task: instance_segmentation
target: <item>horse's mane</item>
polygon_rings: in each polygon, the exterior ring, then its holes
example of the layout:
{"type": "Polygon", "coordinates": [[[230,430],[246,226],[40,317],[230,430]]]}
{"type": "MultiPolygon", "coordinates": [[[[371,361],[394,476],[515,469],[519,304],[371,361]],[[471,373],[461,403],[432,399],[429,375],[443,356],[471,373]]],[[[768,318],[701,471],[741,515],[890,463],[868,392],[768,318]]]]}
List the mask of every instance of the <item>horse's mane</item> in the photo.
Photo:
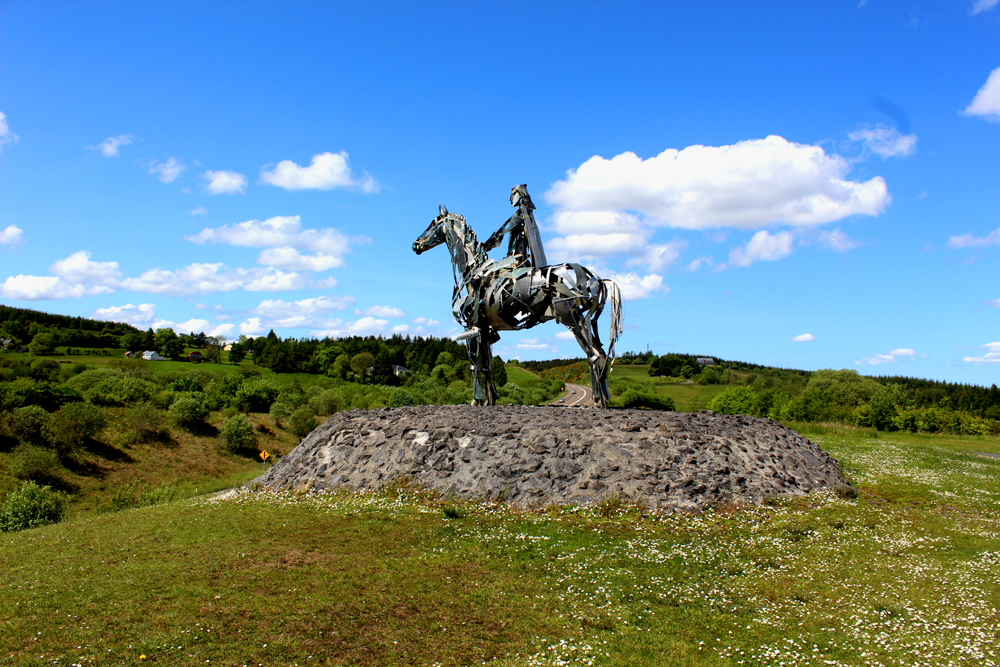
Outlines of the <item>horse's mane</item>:
{"type": "Polygon", "coordinates": [[[456,213],[449,213],[446,215],[457,224],[459,224],[465,229],[464,237],[467,243],[470,245],[477,260],[477,264],[487,260],[488,256],[481,242],[479,242],[476,233],[468,224],[464,216],[456,213]]]}

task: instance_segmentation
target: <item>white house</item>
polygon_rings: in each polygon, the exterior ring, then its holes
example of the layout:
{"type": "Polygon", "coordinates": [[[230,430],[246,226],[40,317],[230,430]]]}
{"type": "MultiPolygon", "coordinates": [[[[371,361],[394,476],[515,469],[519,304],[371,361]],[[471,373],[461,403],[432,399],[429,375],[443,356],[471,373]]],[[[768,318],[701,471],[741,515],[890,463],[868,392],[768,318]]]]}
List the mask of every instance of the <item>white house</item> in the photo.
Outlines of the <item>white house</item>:
{"type": "Polygon", "coordinates": [[[153,361],[166,360],[166,358],[161,356],[157,352],[153,351],[144,351],[142,354],[142,359],[149,361],[153,361]]]}

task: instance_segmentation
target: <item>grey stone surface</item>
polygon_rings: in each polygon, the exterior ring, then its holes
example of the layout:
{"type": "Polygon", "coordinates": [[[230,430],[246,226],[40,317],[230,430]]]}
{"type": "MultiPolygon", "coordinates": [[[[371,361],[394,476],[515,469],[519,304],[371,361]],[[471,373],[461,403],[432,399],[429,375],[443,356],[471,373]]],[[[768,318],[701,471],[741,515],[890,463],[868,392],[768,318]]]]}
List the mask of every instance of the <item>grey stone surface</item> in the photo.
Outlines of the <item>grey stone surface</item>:
{"type": "Polygon", "coordinates": [[[696,413],[513,406],[421,406],[348,411],[332,416],[256,481],[267,487],[293,489],[376,489],[402,476],[420,485],[464,497],[499,499],[524,506],[553,503],[591,505],[613,494],[623,494],[649,508],[695,510],[728,500],[756,502],[771,496],[800,496],[816,489],[846,487],[837,461],[801,435],[770,420],[704,412],[696,413]]]}

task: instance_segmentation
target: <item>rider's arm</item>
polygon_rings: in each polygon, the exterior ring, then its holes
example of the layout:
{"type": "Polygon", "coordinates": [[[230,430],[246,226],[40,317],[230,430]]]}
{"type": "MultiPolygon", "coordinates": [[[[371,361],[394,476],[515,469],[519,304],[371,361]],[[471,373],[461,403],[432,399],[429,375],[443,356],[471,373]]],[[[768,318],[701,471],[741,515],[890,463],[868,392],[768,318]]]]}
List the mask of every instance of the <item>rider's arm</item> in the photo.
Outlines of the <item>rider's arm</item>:
{"type": "Polygon", "coordinates": [[[516,223],[515,219],[519,219],[519,215],[515,214],[510,218],[488,239],[483,243],[483,247],[487,251],[494,249],[500,244],[503,238],[513,227],[516,223]]]}

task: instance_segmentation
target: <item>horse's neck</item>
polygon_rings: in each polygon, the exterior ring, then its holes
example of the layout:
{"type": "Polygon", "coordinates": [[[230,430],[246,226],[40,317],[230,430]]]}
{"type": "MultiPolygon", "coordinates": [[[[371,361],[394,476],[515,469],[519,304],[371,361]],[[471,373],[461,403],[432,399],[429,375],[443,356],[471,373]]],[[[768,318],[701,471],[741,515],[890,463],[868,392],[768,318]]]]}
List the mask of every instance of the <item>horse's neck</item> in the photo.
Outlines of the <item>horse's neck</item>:
{"type": "Polygon", "coordinates": [[[455,274],[456,288],[465,283],[475,267],[482,263],[483,257],[479,257],[479,243],[470,229],[454,224],[447,235],[448,245],[455,274]]]}

